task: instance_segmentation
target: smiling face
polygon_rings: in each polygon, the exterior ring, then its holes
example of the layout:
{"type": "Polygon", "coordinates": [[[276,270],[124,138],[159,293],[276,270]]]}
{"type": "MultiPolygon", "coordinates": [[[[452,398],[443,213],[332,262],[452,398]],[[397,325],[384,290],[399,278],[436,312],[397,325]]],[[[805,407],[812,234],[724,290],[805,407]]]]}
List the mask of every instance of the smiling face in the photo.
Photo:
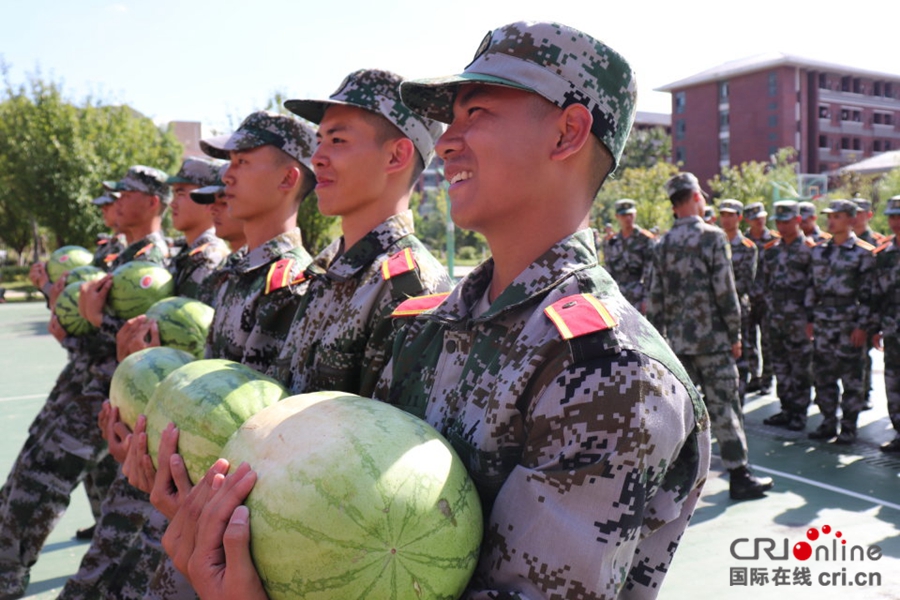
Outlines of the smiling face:
{"type": "Polygon", "coordinates": [[[450,183],[451,212],[454,222],[464,228],[485,233],[493,228],[508,226],[511,217],[519,211],[527,212],[529,203],[537,201],[548,202],[550,198],[542,197],[540,182],[544,181],[548,150],[554,146],[558,130],[553,125],[560,110],[535,94],[500,86],[467,84],[460,87],[453,106],[453,121],[436,146],[437,153],[444,161],[445,176],[450,183]]]}

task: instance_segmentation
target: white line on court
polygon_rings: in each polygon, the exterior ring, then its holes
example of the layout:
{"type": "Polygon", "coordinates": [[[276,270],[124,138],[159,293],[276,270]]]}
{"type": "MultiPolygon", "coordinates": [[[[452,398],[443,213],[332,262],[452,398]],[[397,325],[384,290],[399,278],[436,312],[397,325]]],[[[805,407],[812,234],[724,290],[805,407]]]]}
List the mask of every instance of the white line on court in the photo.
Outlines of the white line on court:
{"type": "Polygon", "coordinates": [[[41,394],[37,394],[22,396],[12,397],[0,398],[0,402],[16,401],[23,400],[27,400],[39,398],[46,397],[48,393],[41,394]]]}
{"type": "Polygon", "coordinates": [[[767,468],[754,464],[752,469],[793,480],[809,485],[869,502],[896,510],[900,511],[900,505],[889,502],[884,500],[861,494],[835,486],[819,482],[795,475],[767,468]]]}

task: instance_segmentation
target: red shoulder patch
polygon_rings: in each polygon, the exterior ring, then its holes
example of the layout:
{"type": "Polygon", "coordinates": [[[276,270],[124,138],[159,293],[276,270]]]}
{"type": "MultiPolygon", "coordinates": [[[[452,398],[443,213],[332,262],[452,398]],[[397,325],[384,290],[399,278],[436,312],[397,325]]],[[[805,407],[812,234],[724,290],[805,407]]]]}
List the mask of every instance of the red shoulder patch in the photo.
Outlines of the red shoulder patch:
{"type": "Polygon", "coordinates": [[[265,293],[268,294],[289,284],[289,279],[292,267],[294,263],[294,259],[286,258],[275,262],[271,265],[267,275],[265,293]]]}
{"type": "Polygon", "coordinates": [[[863,240],[857,239],[856,241],[856,245],[862,248],[871,252],[876,248],[871,244],[863,240]]]}
{"type": "Polygon", "coordinates": [[[138,251],[136,252],[135,257],[141,256],[142,255],[150,251],[154,246],[155,245],[151,242],[146,245],[138,251]]]}
{"type": "Polygon", "coordinates": [[[769,249],[774,246],[777,245],[780,241],[780,239],[776,239],[768,242],[764,245],[764,249],[769,249]]]}
{"type": "Polygon", "coordinates": [[[594,296],[590,294],[579,294],[566,297],[545,308],[544,313],[554,324],[563,338],[567,340],[588,334],[612,328],[617,326],[617,322],[605,306],[594,296]]]}
{"type": "Polygon", "coordinates": [[[105,238],[104,239],[100,239],[97,241],[97,245],[100,246],[108,244],[109,240],[105,238]]]}
{"type": "Polygon", "coordinates": [[[209,246],[210,244],[211,243],[207,242],[190,251],[188,256],[192,256],[201,252],[209,246]]]}
{"type": "Polygon", "coordinates": [[[781,238],[781,234],[776,230],[771,230],[770,228],[769,232],[773,237],[777,238],[781,238]]]}
{"type": "Polygon", "coordinates": [[[808,237],[807,237],[803,239],[806,246],[811,248],[817,245],[815,241],[812,239],[808,237]]]}
{"type": "Polygon", "coordinates": [[[407,248],[394,254],[381,264],[383,279],[388,280],[393,277],[406,273],[415,269],[417,265],[410,248],[407,248]]]}
{"type": "Polygon", "coordinates": [[[410,298],[404,301],[396,307],[391,316],[396,317],[415,316],[439,306],[449,294],[449,292],[421,296],[410,298]]]}
{"type": "Polygon", "coordinates": [[[748,248],[752,248],[755,247],[755,243],[751,240],[745,237],[743,237],[741,241],[744,246],[748,248]]]}
{"type": "Polygon", "coordinates": [[[637,230],[645,236],[651,239],[656,239],[656,235],[651,232],[651,231],[641,228],[637,230]]]}
{"type": "Polygon", "coordinates": [[[887,248],[890,247],[893,241],[893,238],[889,238],[888,240],[883,243],[873,251],[873,254],[877,254],[881,252],[887,248]]]}
{"type": "Polygon", "coordinates": [[[103,259],[106,264],[108,264],[112,262],[117,258],[119,254],[118,253],[114,253],[108,255],[103,259]]]}

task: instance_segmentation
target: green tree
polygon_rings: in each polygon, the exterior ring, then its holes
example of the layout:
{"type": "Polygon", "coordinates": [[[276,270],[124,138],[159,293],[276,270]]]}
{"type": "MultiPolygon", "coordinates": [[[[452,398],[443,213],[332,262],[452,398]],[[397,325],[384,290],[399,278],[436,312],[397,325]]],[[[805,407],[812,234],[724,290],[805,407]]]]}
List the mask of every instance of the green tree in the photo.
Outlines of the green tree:
{"type": "Polygon", "coordinates": [[[768,213],[772,214],[772,205],[775,198],[787,199],[797,197],[796,184],[796,168],[795,161],[796,151],[792,148],[781,148],[770,162],[750,161],[737,166],[725,167],[708,183],[716,199],[734,198],[744,203],[763,202],[768,213]]]}
{"type": "Polygon", "coordinates": [[[658,127],[638,130],[633,129],[627,141],[618,167],[619,171],[630,168],[649,168],[661,162],[668,162],[671,156],[672,148],[671,136],[662,128],[658,127]]]}
{"type": "Polygon", "coordinates": [[[626,198],[635,199],[637,206],[636,225],[649,229],[668,229],[672,221],[672,208],[664,190],[665,182],[679,171],[676,166],[666,162],[658,162],[650,167],[634,167],[616,171],[615,175],[607,180],[596,197],[592,210],[591,223],[603,232],[606,222],[615,225],[614,202],[626,198]]]}

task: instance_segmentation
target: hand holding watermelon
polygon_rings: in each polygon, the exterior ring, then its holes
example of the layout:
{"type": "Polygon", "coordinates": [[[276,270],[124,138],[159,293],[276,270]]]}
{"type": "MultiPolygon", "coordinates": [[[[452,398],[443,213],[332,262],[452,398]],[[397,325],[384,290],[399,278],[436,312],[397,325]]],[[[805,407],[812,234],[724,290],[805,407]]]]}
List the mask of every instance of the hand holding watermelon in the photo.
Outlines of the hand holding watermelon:
{"type": "Polygon", "coordinates": [[[86,282],[82,285],[79,300],[79,311],[85,320],[99,328],[102,324],[103,312],[112,284],[112,276],[106,276],[102,279],[86,282]]]}
{"type": "Polygon", "coordinates": [[[125,322],[116,337],[117,359],[120,363],[133,353],[148,348],[161,346],[160,337],[156,321],[149,319],[144,315],[140,315],[125,322]]]}

